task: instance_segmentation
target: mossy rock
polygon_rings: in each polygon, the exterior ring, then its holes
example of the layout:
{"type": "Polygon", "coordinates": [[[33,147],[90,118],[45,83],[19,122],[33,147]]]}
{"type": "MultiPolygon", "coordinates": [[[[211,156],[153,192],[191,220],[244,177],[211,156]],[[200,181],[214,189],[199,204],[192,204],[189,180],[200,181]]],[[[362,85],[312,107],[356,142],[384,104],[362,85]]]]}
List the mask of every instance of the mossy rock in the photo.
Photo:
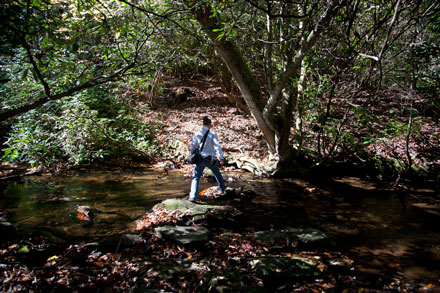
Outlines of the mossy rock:
{"type": "Polygon", "coordinates": [[[207,228],[200,226],[175,226],[165,225],[167,226],[158,227],[154,229],[155,231],[160,237],[172,239],[179,242],[183,244],[187,244],[197,242],[204,242],[208,240],[210,232],[207,228]]]}
{"type": "Polygon", "coordinates": [[[182,260],[168,259],[164,259],[159,262],[155,263],[150,267],[146,273],[146,275],[150,278],[156,277],[162,280],[169,280],[175,278],[189,276],[187,275],[197,271],[199,272],[203,272],[208,270],[208,266],[205,261],[195,262],[192,260],[182,260]]]}
{"type": "Polygon", "coordinates": [[[225,208],[221,206],[209,205],[197,204],[186,200],[172,199],[168,199],[156,205],[152,208],[164,208],[168,210],[178,210],[182,213],[191,216],[205,214],[209,211],[213,209],[222,210],[225,208]]]}
{"type": "Polygon", "coordinates": [[[302,278],[313,278],[317,277],[321,275],[321,271],[314,265],[301,258],[291,257],[262,257],[251,259],[249,262],[250,266],[255,269],[256,276],[260,278],[276,280],[274,279],[285,279],[286,281],[293,278],[295,279],[302,278]]]}

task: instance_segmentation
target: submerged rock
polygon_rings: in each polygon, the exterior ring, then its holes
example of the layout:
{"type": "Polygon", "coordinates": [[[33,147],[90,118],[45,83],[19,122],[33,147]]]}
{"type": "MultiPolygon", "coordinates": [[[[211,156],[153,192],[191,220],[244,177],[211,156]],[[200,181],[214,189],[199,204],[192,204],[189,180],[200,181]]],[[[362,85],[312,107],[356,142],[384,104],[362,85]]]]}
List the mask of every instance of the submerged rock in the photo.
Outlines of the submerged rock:
{"type": "Polygon", "coordinates": [[[81,220],[82,221],[90,221],[94,218],[95,214],[98,210],[90,207],[91,206],[77,206],[76,210],[77,214],[77,219],[81,220]]]}
{"type": "Polygon", "coordinates": [[[287,257],[276,256],[272,257],[262,257],[251,259],[249,262],[250,266],[255,269],[257,277],[268,279],[272,279],[272,280],[281,278],[285,279],[298,278],[308,278],[317,277],[321,275],[321,271],[314,265],[310,263],[303,259],[294,257],[287,257]]]}
{"type": "Polygon", "coordinates": [[[167,238],[175,240],[183,244],[187,244],[197,242],[203,242],[207,241],[209,236],[210,232],[207,228],[200,226],[171,226],[167,225],[167,226],[158,227],[154,229],[159,236],[163,238],[167,238]]]}
{"type": "Polygon", "coordinates": [[[16,236],[16,230],[14,226],[10,223],[6,221],[4,221],[0,219],[0,232],[2,236],[0,242],[4,240],[11,239],[16,236]]]}
{"type": "Polygon", "coordinates": [[[286,241],[292,242],[296,242],[301,245],[309,244],[314,243],[328,239],[328,236],[324,233],[318,230],[314,229],[310,229],[292,228],[292,229],[277,231],[259,231],[254,233],[254,237],[256,237],[259,241],[267,243],[285,242],[286,241]]]}

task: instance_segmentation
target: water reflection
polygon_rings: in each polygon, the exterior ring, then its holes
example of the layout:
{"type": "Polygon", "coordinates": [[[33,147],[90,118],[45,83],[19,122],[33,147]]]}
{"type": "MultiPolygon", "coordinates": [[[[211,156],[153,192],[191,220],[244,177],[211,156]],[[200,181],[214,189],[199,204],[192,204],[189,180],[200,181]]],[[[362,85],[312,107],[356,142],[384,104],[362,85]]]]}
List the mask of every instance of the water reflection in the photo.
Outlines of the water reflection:
{"type": "Polygon", "coordinates": [[[188,188],[190,179],[183,177],[181,173],[170,171],[165,174],[152,170],[147,172],[135,173],[117,172],[113,173],[105,172],[88,173],[67,177],[29,177],[22,181],[9,185],[0,201],[0,209],[9,211],[8,220],[18,227],[20,232],[27,233],[38,231],[48,234],[52,237],[62,239],[99,237],[110,233],[124,231],[136,219],[140,217],[155,204],[163,199],[183,196],[188,188]],[[76,212],[77,206],[87,206],[96,211],[96,218],[90,222],[78,221],[76,212]]]}

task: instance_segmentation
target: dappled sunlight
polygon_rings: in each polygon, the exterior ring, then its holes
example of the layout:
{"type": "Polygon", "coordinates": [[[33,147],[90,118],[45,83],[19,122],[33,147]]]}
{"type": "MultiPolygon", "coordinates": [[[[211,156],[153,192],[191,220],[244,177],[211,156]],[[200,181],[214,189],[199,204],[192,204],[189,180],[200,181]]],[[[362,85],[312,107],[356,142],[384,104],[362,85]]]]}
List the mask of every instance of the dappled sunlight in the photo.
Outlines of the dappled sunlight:
{"type": "Polygon", "coordinates": [[[346,184],[352,187],[361,189],[366,190],[375,190],[378,188],[377,185],[362,178],[356,177],[347,177],[339,178],[341,177],[337,178],[334,178],[333,181],[341,183],[346,184]]]}

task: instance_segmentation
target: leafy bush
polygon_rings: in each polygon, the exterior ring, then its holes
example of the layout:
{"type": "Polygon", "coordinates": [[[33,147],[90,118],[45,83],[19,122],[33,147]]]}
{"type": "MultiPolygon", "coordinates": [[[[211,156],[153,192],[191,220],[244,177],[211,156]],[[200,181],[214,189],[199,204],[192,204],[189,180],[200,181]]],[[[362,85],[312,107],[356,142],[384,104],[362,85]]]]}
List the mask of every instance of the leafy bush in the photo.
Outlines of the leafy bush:
{"type": "Polygon", "coordinates": [[[71,98],[49,102],[38,110],[34,110],[17,118],[11,129],[6,145],[4,160],[17,161],[34,165],[41,164],[50,167],[62,162],[72,165],[88,163],[114,156],[124,155],[141,157],[146,160],[150,160],[160,151],[156,145],[151,125],[140,122],[134,115],[132,109],[125,103],[117,99],[117,90],[108,86],[103,86],[88,90],[71,98]]]}

